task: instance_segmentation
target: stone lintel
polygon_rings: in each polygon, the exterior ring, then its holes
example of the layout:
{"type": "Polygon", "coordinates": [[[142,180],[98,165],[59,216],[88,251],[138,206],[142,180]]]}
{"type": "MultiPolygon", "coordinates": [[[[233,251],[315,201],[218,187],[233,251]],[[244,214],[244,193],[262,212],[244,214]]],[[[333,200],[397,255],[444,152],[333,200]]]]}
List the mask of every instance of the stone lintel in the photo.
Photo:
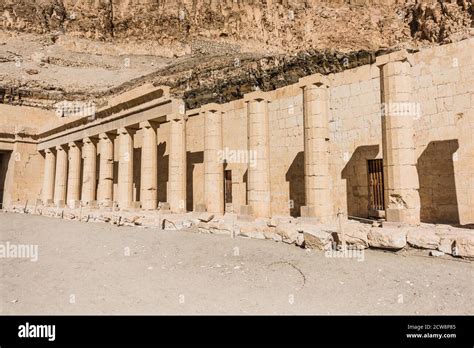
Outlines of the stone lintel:
{"type": "Polygon", "coordinates": [[[42,150],[43,151],[46,153],[53,153],[53,155],[56,151],[56,146],[51,146],[53,147],[49,147],[42,150]]]}
{"type": "Polygon", "coordinates": [[[140,128],[137,126],[129,126],[125,127],[122,127],[117,129],[117,134],[128,134],[132,135],[140,128]]]}
{"type": "Polygon", "coordinates": [[[156,129],[159,125],[159,123],[154,121],[148,120],[139,123],[139,127],[140,129],[145,128],[152,128],[156,129]]]}
{"type": "Polygon", "coordinates": [[[375,64],[379,67],[391,62],[402,61],[408,61],[412,67],[413,65],[413,61],[412,54],[408,53],[406,49],[404,49],[388,54],[376,57],[376,62],[375,64]]]}
{"type": "Polygon", "coordinates": [[[222,110],[222,105],[215,103],[210,103],[208,104],[207,104],[202,107],[201,108],[201,112],[221,112],[222,110]]]}
{"type": "Polygon", "coordinates": [[[86,143],[91,143],[95,144],[98,140],[98,136],[92,136],[90,137],[86,137],[81,141],[85,144],[86,143]]]}
{"type": "Polygon", "coordinates": [[[271,102],[272,100],[271,94],[267,92],[261,91],[256,91],[249,93],[245,94],[243,100],[245,101],[243,102],[258,101],[264,101],[271,102]]]}
{"type": "Polygon", "coordinates": [[[186,112],[185,102],[181,99],[173,98],[170,99],[171,103],[171,112],[167,115],[166,120],[166,121],[170,121],[170,119],[187,119],[186,112]]]}
{"type": "Polygon", "coordinates": [[[80,142],[78,141],[72,141],[67,144],[69,148],[76,147],[80,147],[80,142]]]}
{"type": "Polygon", "coordinates": [[[314,85],[319,86],[324,86],[329,87],[330,85],[330,81],[328,77],[324,75],[320,74],[316,74],[308,76],[299,79],[298,85],[300,88],[304,88],[308,86],[314,85]]]}
{"type": "Polygon", "coordinates": [[[152,98],[155,99],[166,97],[169,97],[170,93],[170,88],[167,86],[155,86],[151,83],[147,83],[143,85],[132,89],[123,93],[114,96],[109,99],[105,108],[104,109],[113,107],[124,104],[129,105],[133,105],[138,103],[142,103],[152,98]]]}
{"type": "Polygon", "coordinates": [[[96,136],[101,133],[108,132],[114,133],[118,128],[125,127],[132,127],[143,121],[152,120],[162,123],[169,120],[167,115],[171,114],[176,100],[159,100],[153,100],[145,104],[139,105],[131,109],[123,110],[103,119],[97,119],[86,124],[82,124],[74,127],[68,128],[64,125],[59,129],[52,131],[45,131],[39,135],[41,139],[38,144],[38,150],[40,151],[46,148],[79,140],[80,141],[86,137],[96,136]]]}
{"type": "Polygon", "coordinates": [[[111,140],[116,137],[117,133],[117,131],[111,131],[109,132],[103,132],[98,135],[99,139],[109,139],[111,140]]]}

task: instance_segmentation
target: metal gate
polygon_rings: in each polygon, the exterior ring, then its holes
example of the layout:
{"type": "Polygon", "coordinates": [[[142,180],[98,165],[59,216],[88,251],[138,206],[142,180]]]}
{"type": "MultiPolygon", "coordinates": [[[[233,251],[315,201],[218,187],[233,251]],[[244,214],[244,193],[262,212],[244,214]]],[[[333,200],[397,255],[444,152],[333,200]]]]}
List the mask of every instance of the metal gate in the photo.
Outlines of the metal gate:
{"type": "Polygon", "coordinates": [[[378,212],[385,210],[384,193],[383,162],[383,159],[373,159],[368,161],[368,168],[369,190],[369,214],[377,216],[381,215],[378,212]]]}
{"type": "Polygon", "coordinates": [[[232,174],[231,170],[225,170],[224,173],[224,191],[225,211],[228,212],[232,212],[232,174]]]}

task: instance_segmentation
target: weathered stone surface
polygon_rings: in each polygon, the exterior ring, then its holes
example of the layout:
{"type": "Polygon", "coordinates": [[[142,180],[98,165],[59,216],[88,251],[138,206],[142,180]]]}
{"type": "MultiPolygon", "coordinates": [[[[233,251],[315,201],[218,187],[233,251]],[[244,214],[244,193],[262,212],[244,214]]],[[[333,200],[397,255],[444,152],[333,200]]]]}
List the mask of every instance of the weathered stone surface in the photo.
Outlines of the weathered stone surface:
{"type": "Polygon", "coordinates": [[[466,236],[460,237],[455,239],[455,254],[452,255],[454,256],[458,256],[464,258],[470,259],[474,259],[474,234],[471,236],[466,236]]]}
{"type": "Polygon", "coordinates": [[[164,218],[162,221],[162,229],[167,230],[178,230],[182,228],[183,228],[182,222],[181,221],[171,220],[167,218],[164,218]]]}
{"type": "MultiPolygon", "coordinates": [[[[348,223],[344,225],[344,239],[347,246],[351,246],[352,248],[361,249],[365,249],[369,247],[368,234],[372,226],[365,224],[351,222],[353,223],[348,223]]],[[[342,236],[338,235],[339,239],[342,236]]]]}
{"type": "Polygon", "coordinates": [[[282,242],[282,238],[281,235],[280,235],[276,233],[275,232],[272,236],[272,240],[276,241],[277,242],[282,242]]]}
{"type": "Polygon", "coordinates": [[[433,229],[425,228],[413,228],[407,231],[407,241],[409,245],[415,247],[415,248],[432,249],[434,250],[437,249],[440,243],[440,238],[433,229]]]}
{"type": "Polygon", "coordinates": [[[305,243],[304,233],[303,235],[303,233],[299,233],[296,240],[295,244],[298,246],[303,247],[305,243]]]}
{"type": "Polygon", "coordinates": [[[453,248],[455,245],[454,240],[453,240],[450,238],[441,238],[437,249],[442,252],[446,254],[452,255],[453,253],[453,248]]]}
{"type": "Polygon", "coordinates": [[[289,244],[293,244],[296,243],[299,233],[296,224],[288,223],[284,223],[279,225],[276,227],[276,233],[280,235],[282,237],[282,241],[289,244]]]}
{"type": "Polygon", "coordinates": [[[167,202],[160,202],[158,203],[158,207],[157,209],[161,211],[170,211],[170,204],[167,202]]]}
{"type": "Polygon", "coordinates": [[[369,246],[377,248],[392,249],[400,249],[406,247],[406,230],[399,228],[372,228],[368,234],[369,246]]]}
{"type": "Polygon", "coordinates": [[[302,232],[304,237],[304,244],[305,248],[315,249],[320,250],[327,250],[331,249],[331,247],[333,240],[331,233],[323,230],[320,226],[308,225],[298,225],[298,231],[302,232]]]}
{"type": "Polygon", "coordinates": [[[210,222],[214,217],[214,215],[209,213],[203,213],[198,216],[198,219],[203,222],[210,222]]]}

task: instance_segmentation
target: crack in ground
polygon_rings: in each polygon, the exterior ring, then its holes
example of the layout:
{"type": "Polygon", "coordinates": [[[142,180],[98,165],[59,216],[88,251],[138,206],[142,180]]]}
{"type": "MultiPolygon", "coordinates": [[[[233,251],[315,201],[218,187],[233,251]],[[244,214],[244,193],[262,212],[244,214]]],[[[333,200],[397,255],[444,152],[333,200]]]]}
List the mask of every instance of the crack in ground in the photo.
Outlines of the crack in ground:
{"type": "Polygon", "coordinates": [[[292,263],[288,261],[277,261],[272,263],[267,266],[268,268],[271,266],[278,264],[287,264],[296,270],[302,276],[303,280],[303,285],[298,289],[296,290],[298,291],[302,290],[306,283],[306,277],[304,273],[296,266],[292,263]]]}

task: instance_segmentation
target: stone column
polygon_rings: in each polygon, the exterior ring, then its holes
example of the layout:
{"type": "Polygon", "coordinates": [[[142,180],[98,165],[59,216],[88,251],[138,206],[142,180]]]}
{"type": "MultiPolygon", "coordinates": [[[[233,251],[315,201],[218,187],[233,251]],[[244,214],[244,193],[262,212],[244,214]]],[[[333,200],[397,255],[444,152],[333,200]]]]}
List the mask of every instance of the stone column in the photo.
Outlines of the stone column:
{"type": "Polygon", "coordinates": [[[97,198],[99,205],[108,207],[112,205],[113,197],[113,180],[114,158],[114,152],[113,135],[106,133],[101,133],[99,136],[100,160],[99,163],[99,180],[97,198]]]}
{"type": "Polygon", "coordinates": [[[411,224],[416,224],[420,222],[420,207],[419,184],[416,166],[416,158],[414,136],[414,120],[419,116],[416,112],[418,108],[411,85],[411,66],[408,60],[410,56],[404,51],[400,51],[377,60],[377,65],[381,66],[382,126],[382,137],[386,218],[387,222],[399,222],[411,224]],[[383,61],[388,58],[388,62],[383,61]]]}
{"type": "Polygon", "coordinates": [[[81,201],[86,204],[91,205],[95,202],[96,194],[96,166],[97,154],[95,140],[89,137],[83,140],[83,157],[84,161],[83,166],[83,171],[82,194],[81,201]]]}
{"type": "Polygon", "coordinates": [[[216,104],[208,104],[204,113],[205,120],[204,143],[204,191],[205,203],[207,212],[218,214],[223,214],[225,209],[224,204],[224,165],[222,159],[219,155],[219,151],[222,151],[223,146],[222,129],[222,114],[220,110],[220,106],[216,104]]]}
{"type": "Polygon", "coordinates": [[[186,209],[186,120],[184,116],[176,114],[171,117],[170,122],[170,140],[169,163],[168,200],[170,205],[171,212],[184,212],[186,209]]]}
{"type": "Polygon", "coordinates": [[[78,207],[80,199],[81,179],[81,151],[78,144],[75,142],[69,142],[69,171],[68,178],[67,199],[67,203],[70,208],[74,208],[78,207]]]}
{"type": "Polygon", "coordinates": [[[133,151],[134,147],[133,142],[133,138],[134,130],[127,128],[118,128],[119,140],[119,156],[118,179],[118,200],[119,208],[126,209],[131,207],[133,200],[133,151]]]}
{"type": "Polygon", "coordinates": [[[263,92],[255,92],[246,96],[247,106],[248,147],[249,157],[252,156],[257,159],[255,164],[249,163],[248,168],[247,196],[250,209],[248,212],[257,217],[271,217],[271,207],[270,196],[271,198],[270,183],[269,132],[268,109],[268,100],[263,92]]]}
{"type": "Polygon", "coordinates": [[[143,135],[142,146],[141,171],[141,184],[140,199],[143,209],[153,210],[157,208],[157,134],[156,125],[149,121],[140,123],[140,127],[143,135]]]}
{"type": "Polygon", "coordinates": [[[48,204],[52,203],[53,200],[55,181],[56,153],[51,149],[45,149],[45,163],[43,183],[42,196],[43,204],[47,205],[48,204]]]}
{"type": "Polygon", "coordinates": [[[328,91],[329,83],[327,78],[321,75],[316,75],[300,79],[300,86],[303,90],[304,116],[304,163],[305,185],[305,206],[301,206],[301,217],[313,217],[322,222],[326,222],[332,218],[332,213],[330,189],[329,158],[329,129],[328,118],[329,110],[328,91]]]}
{"type": "Polygon", "coordinates": [[[58,145],[60,146],[56,146],[56,173],[54,183],[54,204],[60,207],[63,207],[66,200],[67,175],[67,153],[65,149],[62,145],[58,145]]]}

